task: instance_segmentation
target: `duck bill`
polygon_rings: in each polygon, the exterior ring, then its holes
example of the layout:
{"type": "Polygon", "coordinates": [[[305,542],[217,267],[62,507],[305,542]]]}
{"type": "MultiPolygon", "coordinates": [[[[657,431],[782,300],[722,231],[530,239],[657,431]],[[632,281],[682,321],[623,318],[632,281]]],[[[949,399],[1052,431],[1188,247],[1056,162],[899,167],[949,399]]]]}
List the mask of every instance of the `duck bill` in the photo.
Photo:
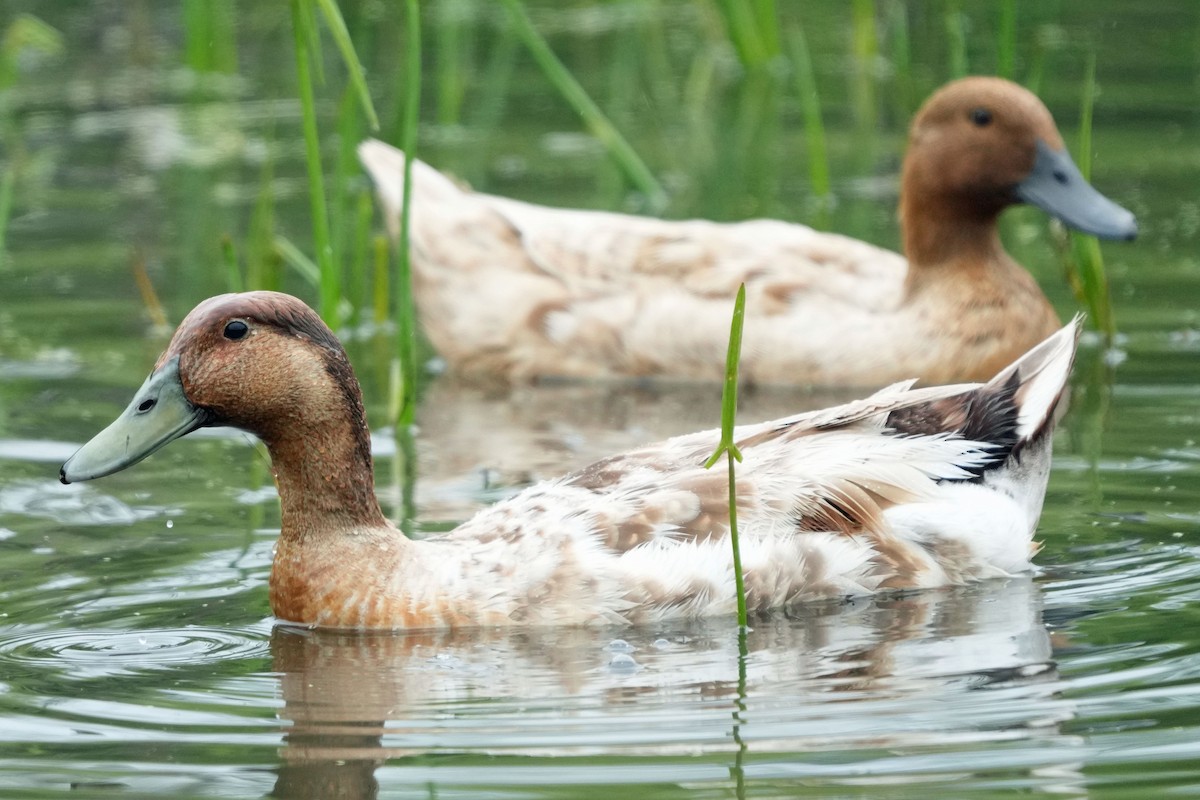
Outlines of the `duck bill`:
{"type": "Polygon", "coordinates": [[[209,412],[195,406],[187,399],[179,375],[177,356],[150,375],[121,415],[111,424],[79,449],[60,469],[60,480],[64,484],[98,478],[126,468],[142,460],[170,442],[208,423],[210,419],[209,412]]]}
{"type": "Polygon", "coordinates": [[[1051,214],[1070,227],[1101,238],[1110,239],[1133,240],[1137,233],[1137,223],[1133,214],[1096,191],[1083,176],[1065,149],[1055,151],[1039,139],[1037,143],[1037,153],[1032,172],[1015,187],[1018,198],[1051,214]]]}

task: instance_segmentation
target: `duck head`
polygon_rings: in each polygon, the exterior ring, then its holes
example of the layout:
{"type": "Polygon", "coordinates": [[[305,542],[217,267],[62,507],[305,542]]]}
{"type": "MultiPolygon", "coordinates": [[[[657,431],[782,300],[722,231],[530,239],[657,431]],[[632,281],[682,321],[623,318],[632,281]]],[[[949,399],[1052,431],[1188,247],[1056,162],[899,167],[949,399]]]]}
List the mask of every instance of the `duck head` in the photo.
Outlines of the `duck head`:
{"type": "Polygon", "coordinates": [[[341,457],[370,467],[369,441],[359,387],[342,346],[313,310],[292,296],[273,292],[218,295],[201,303],[184,319],[150,375],[121,415],[80,449],[61,468],[60,481],[68,483],[101,477],[129,467],[176,439],[204,426],[232,426],[255,434],[268,445],[274,459],[294,443],[319,449],[332,439],[348,441],[341,457]]]}
{"type": "Polygon", "coordinates": [[[988,77],[970,77],[947,84],[928,99],[913,120],[902,179],[901,214],[906,232],[920,232],[922,220],[937,218],[967,225],[992,225],[1003,208],[1020,202],[1035,205],[1071,227],[1102,238],[1132,240],[1137,234],[1135,216],[1097,192],[1083,177],[1069,155],[1049,111],[1035,95],[1010,81],[988,77]]]}

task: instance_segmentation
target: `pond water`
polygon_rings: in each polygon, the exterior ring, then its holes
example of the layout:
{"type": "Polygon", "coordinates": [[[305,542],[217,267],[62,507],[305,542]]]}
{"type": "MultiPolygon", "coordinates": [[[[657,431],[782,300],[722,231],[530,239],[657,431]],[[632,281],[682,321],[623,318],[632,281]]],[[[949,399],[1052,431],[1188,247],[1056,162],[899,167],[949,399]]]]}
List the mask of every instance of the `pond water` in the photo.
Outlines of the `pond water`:
{"type": "MultiPolygon", "coordinates": [[[[1135,5],[1114,0],[1017,4],[1016,78],[1033,78],[1073,144],[1088,54],[1097,56],[1094,183],[1140,216],[1143,234],[1135,244],[1104,245],[1122,336],[1114,352],[1085,340],[1045,502],[1039,574],[958,589],[820,605],[754,624],[742,659],[733,620],[656,628],[352,636],[277,628],[268,614],[266,580],[279,514],[263,455],[243,434],[197,433],[133,469],[99,482],[61,487],[57,466],[126,404],[166,340],[144,303],[136,276],[149,277],[172,323],[203,297],[228,289],[221,237],[248,259],[263,221],[307,250],[308,207],[286,4],[8,1],[0,4],[0,26],[32,12],[63,34],[59,55],[25,54],[0,102],[5,162],[20,169],[0,272],[0,797],[612,797],[811,797],[1174,796],[1200,793],[1200,267],[1196,256],[1200,167],[1200,6],[1189,0],[1135,5]],[[225,30],[233,37],[215,72],[197,72],[225,30]],[[212,40],[191,13],[211,14],[212,40]]],[[[528,3],[534,22],[668,188],[667,216],[814,218],[795,81],[741,78],[714,4],[699,1],[612,2],[528,3]]],[[[614,450],[717,423],[717,388],[548,385],[506,392],[434,376],[422,389],[414,484],[397,464],[395,442],[383,425],[389,339],[364,327],[347,336],[377,431],[378,484],[388,513],[409,518],[415,534],[445,528],[530,480],[563,472],[614,450]]],[[[484,0],[427,4],[422,156],[488,190],[540,202],[620,210],[643,205],[484,0]]],[[[895,184],[907,116],[926,93],[951,75],[958,33],[972,71],[996,70],[1001,5],[982,0],[904,5],[875,2],[880,54],[855,60],[852,3],[786,4],[785,32],[804,24],[826,121],[836,202],[828,228],[895,248],[895,184]]],[[[395,139],[404,26],[393,3],[343,3],[384,121],[383,137],[395,139]]],[[[1076,312],[1043,216],[1024,208],[1009,213],[1003,230],[1011,251],[1035,273],[1065,318],[1076,312]]],[[[321,120],[331,166],[336,159],[344,74],[327,39],[321,120]]],[[[837,399],[798,392],[752,392],[738,419],[766,418],[837,399]]],[[[286,268],[280,285],[314,302],[315,290],[286,268]]],[[[354,168],[343,185],[354,209],[368,193],[354,168]]]]}

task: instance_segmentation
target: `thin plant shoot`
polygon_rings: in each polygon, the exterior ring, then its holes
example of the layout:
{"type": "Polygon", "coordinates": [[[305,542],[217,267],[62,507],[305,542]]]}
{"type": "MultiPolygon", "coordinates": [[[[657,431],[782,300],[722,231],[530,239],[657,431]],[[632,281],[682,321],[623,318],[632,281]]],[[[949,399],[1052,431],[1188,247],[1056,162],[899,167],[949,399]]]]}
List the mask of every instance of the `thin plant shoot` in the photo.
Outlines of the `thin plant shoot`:
{"type": "Polygon", "coordinates": [[[712,468],[723,455],[727,456],[730,530],[739,625],[744,630],[748,625],[748,620],[738,535],[735,461],[741,462],[743,457],[733,438],[737,403],[738,372],[745,310],[745,284],[742,283],[737,294],[732,318],[722,399],[722,414],[721,437],[717,448],[705,463],[705,468],[712,468]]]}
{"type": "Polygon", "coordinates": [[[417,357],[414,301],[411,288],[410,237],[412,166],[417,140],[417,132],[420,107],[421,57],[420,9],[418,0],[406,0],[407,24],[404,120],[401,135],[401,148],[404,153],[404,178],[397,255],[397,341],[399,356],[399,367],[392,386],[391,415],[398,429],[409,427],[415,418],[417,371],[417,357]]]}
{"type": "MultiPolygon", "coordinates": [[[[1116,330],[1110,287],[1100,246],[1096,237],[1071,231],[1070,236],[1070,249],[1066,262],[1068,279],[1076,294],[1088,308],[1090,317],[1097,329],[1105,338],[1107,344],[1111,346],[1116,330]]],[[[1080,134],[1077,156],[1080,171],[1086,180],[1091,180],[1092,142],[1092,119],[1095,93],[1095,57],[1094,52],[1088,59],[1084,83],[1080,120],[1080,134]]]]}

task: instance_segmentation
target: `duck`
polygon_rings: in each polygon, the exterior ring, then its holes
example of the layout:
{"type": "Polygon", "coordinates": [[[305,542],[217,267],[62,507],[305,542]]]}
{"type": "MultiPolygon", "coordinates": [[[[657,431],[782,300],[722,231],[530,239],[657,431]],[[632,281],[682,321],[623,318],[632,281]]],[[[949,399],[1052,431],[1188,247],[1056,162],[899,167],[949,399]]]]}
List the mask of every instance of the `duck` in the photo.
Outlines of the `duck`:
{"type": "MultiPolygon", "coordinates": [[[[1138,233],[1135,216],[1100,194],[1084,178],[1066,150],[1049,110],[1033,93],[1005,79],[976,75],[949,83],[927,99],[912,122],[901,178],[899,216],[905,256],[851,238],[777,220],[718,223],[700,220],[674,221],[600,211],[551,208],[464,189],[429,165],[413,159],[410,233],[414,296],[424,333],[450,370],[466,376],[514,384],[551,378],[718,381],[724,376],[729,308],[740,283],[748,287],[741,373],[748,383],[867,388],[916,377],[927,384],[985,380],[1060,327],[1060,319],[1033,277],[1005,251],[997,231],[997,218],[1008,205],[1031,203],[1071,227],[1100,237],[1129,240],[1138,233]]],[[[368,139],[357,148],[393,236],[398,230],[404,183],[404,153],[382,142],[368,139]]]]}
{"type": "MultiPolygon", "coordinates": [[[[439,629],[527,625],[640,624],[732,613],[735,605],[727,471],[703,466],[721,437],[717,430],[686,434],[610,456],[557,479],[542,481],[477,513],[450,533],[410,539],[385,517],[375,494],[370,440],[359,384],[340,341],[310,307],[291,295],[260,291],[211,297],[189,312],[126,409],[60,467],[63,484],[95,479],[130,467],[179,437],[206,426],[231,426],[258,436],[269,452],[282,513],[269,581],[270,607],[280,623],[335,629],[439,629]]],[[[890,385],[858,401],[733,429],[742,457],[734,484],[747,607],[755,615],[823,599],[960,584],[1029,571],[1051,459],[1052,431],[1060,415],[1080,328],[1078,318],[984,383],[914,388],[911,381],[890,385]]]]}

